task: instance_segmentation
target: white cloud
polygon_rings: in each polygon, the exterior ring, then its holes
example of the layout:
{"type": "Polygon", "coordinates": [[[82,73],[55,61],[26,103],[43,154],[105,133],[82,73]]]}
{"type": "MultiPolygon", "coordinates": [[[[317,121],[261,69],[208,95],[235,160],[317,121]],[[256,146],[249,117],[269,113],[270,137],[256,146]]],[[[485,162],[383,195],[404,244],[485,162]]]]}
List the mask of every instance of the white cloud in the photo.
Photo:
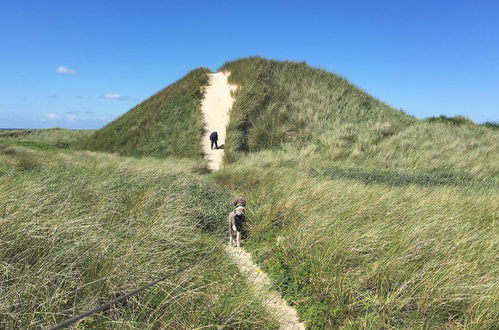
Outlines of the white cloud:
{"type": "Polygon", "coordinates": [[[51,121],[55,120],[59,120],[61,117],[61,116],[54,113],[49,113],[47,114],[41,118],[40,117],[40,121],[47,121],[51,120],[51,121]]]}
{"type": "Polygon", "coordinates": [[[64,114],[64,119],[71,122],[78,121],[98,121],[105,122],[110,120],[112,119],[104,116],[100,116],[88,114],[66,114],[65,116],[64,114]]]}
{"type": "Polygon", "coordinates": [[[59,115],[54,113],[49,113],[40,118],[39,120],[44,122],[49,121],[67,122],[84,121],[94,121],[107,122],[113,119],[109,116],[101,116],[93,114],[94,113],[90,111],[80,112],[76,111],[74,112],[67,112],[63,115],[59,115]]]}
{"type": "Polygon", "coordinates": [[[128,97],[117,93],[108,93],[103,95],[102,94],[102,98],[110,99],[115,100],[124,100],[128,99],[128,97]]]}
{"type": "Polygon", "coordinates": [[[58,66],[55,70],[55,72],[62,74],[75,74],[79,73],[77,71],[66,66],[58,66]]]}

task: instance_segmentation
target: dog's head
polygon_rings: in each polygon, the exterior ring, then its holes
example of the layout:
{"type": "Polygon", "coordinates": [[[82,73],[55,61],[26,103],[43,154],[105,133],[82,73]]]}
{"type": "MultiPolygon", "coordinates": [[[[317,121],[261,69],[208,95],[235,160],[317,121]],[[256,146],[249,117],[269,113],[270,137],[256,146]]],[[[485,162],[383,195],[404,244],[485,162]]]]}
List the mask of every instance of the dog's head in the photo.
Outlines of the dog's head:
{"type": "Polygon", "coordinates": [[[234,202],[234,206],[238,207],[239,206],[243,206],[243,208],[246,204],[246,200],[245,200],[241,197],[237,197],[234,202]]]}
{"type": "Polygon", "coordinates": [[[240,206],[236,207],[235,211],[236,215],[240,216],[245,214],[245,208],[243,206],[240,206]]]}

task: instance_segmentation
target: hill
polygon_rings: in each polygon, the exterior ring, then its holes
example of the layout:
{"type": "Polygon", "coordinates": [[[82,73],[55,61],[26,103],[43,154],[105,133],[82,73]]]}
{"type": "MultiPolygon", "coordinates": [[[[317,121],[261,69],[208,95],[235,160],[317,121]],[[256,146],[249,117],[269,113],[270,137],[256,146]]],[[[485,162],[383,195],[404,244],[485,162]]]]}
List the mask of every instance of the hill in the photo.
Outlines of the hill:
{"type": "Polygon", "coordinates": [[[397,171],[416,171],[430,176],[467,177],[482,181],[487,180],[499,185],[499,132],[491,127],[477,125],[469,121],[462,121],[457,126],[453,120],[419,120],[389,106],[349,83],[346,79],[323,70],[312,68],[304,63],[275,61],[254,57],[226,63],[219,70],[230,71],[230,82],[239,86],[227,134],[226,162],[231,163],[242,154],[264,150],[284,150],[287,162],[304,163],[308,167],[311,161],[315,159],[314,168],[339,164],[370,169],[391,169],[397,171]]]}
{"type": "Polygon", "coordinates": [[[201,109],[201,103],[205,87],[208,82],[209,69],[201,68],[192,71],[181,79],[155,94],[103,128],[98,130],[91,136],[77,146],[81,149],[111,152],[117,152],[123,155],[136,156],[147,156],[164,157],[171,156],[197,158],[202,158],[202,151],[199,140],[203,130],[203,123],[201,109]]]}
{"type": "MultiPolygon", "coordinates": [[[[2,200],[17,201],[14,208],[0,204],[0,209],[8,225],[2,227],[4,237],[14,237],[1,251],[25,251],[29,257],[18,260],[5,253],[5,273],[33,265],[40,278],[7,277],[14,285],[6,313],[10,321],[35,309],[14,310],[17,295],[29,296],[33,282],[68,276],[64,272],[44,275],[61,245],[75,251],[72,261],[77,269],[86,268],[88,263],[79,264],[80,246],[98,239],[110,239],[134,261],[129,267],[108,254],[91,254],[104,271],[80,283],[79,274],[69,279],[77,287],[114,275],[122,267],[142,279],[138,264],[161,268],[164,264],[148,258],[169,251],[184,250],[195,255],[210,246],[223,228],[222,209],[229,193],[247,198],[249,236],[244,245],[270,277],[274,286],[295,309],[308,328],[397,329],[401,328],[488,329],[499,328],[499,268],[497,262],[499,231],[499,132],[496,124],[478,125],[462,117],[438,117],[419,120],[385,104],[336,75],[301,63],[276,61],[255,57],[225,63],[219,71],[230,71],[229,82],[237,86],[225,143],[225,167],[207,175],[200,151],[202,123],[199,110],[208,70],[198,69],[130,111],[84,141],[79,147],[144,157],[140,159],[62,149],[46,150],[7,139],[16,146],[4,148],[0,170],[2,200]],[[24,239],[37,241],[48,227],[61,229],[60,243],[50,247],[48,256],[36,248],[24,248],[24,239]],[[97,222],[101,231],[71,235],[73,228],[90,228],[97,222]],[[155,231],[168,235],[171,226],[173,235],[163,246],[155,231]],[[59,206],[66,201],[79,206],[67,213],[59,206]],[[64,226],[64,219],[77,219],[81,227],[64,226]],[[185,223],[198,225],[184,240],[185,223]],[[144,232],[151,243],[145,244],[137,237],[144,232]],[[40,205],[32,217],[28,205],[40,205]],[[81,218],[90,213],[90,223],[81,218]],[[81,234],[81,241],[72,240],[81,234]],[[178,158],[157,160],[169,156],[178,158]]],[[[142,325],[152,309],[161,316],[147,319],[157,325],[172,324],[189,327],[231,321],[234,328],[247,316],[236,311],[244,297],[201,281],[186,295],[202,302],[198,312],[185,299],[179,308],[152,297],[143,310],[134,305],[112,319],[142,325]],[[182,324],[166,310],[192,316],[182,324]]],[[[276,326],[252,296],[251,317],[240,327],[276,326]]],[[[193,271],[192,275],[218,279],[232,266],[220,251],[221,264],[193,271]]],[[[39,303],[55,301],[55,307],[44,310],[48,316],[66,301],[54,299],[55,290],[35,299],[39,303]]],[[[100,297],[126,289],[113,287],[108,286],[99,291],[100,297]]],[[[184,260],[165,259],[179,266],[184,260]]],[[[89,293],[85,305],[97,298],[89,293]]]]}
{"type": "Polygon", "coordinates": [[[494,328],[498,326],[499,270],[496,264],[499,210],[499,134],[493,125],[482,126],[467,120],[418,120],[375,99],[338,76],[300,63],[272,61],[256,57],[226,63],[221,69],[231,71],[230,82],[239,85],[227,135],[225,167],[214,175],[218,183],[249,199],[250,236],[245,246],[269,274],[275,285],[288,300],[296,305],[300,316],[309,328],[494,328]]]}

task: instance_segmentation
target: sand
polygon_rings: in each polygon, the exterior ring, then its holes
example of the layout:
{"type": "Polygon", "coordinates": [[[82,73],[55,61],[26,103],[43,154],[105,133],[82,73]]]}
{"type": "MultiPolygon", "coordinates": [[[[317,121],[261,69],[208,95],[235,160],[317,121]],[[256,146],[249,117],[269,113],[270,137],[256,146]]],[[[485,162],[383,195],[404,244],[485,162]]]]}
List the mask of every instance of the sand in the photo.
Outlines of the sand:
{"type": "Polygon", "coordinates": [[[270,288],[271,284],[268,277],[252,260],[252,256],[241,248],[227,246],[226,250],[233,258],[240,270],[242,274],[246,276],[256,295],[262,297],[267,310],[277,318],[280,324],[280,329],[291,330],[300,330],[305,329],[304,324],[300,322],[296,310],[287,304],[285,300],[278,293],[270,288]]]}
{"type": "Polygon", "coordinates": [[[228,77],[230,73],[219,72],[210,74],[210,80],[205,92],[204,99],[202,103],[202,111],[204,116],[205,126],[205,130],[202,142],[203,150],[205,157],[208,161],[208,165],[211,170],[216,171],[221,167],[224,153],[224,149],[211,149],[209,137],[214,130],[218,133],[218,143],[219,147],[225,145],[226,129],[229,119],[229,113],[234,101],[230,91],[236,91],[236,86],[228,84],[228,77]]]}
{"type": "MultiPolygon", "coordinates": [[[[217,131],[219,137],[218,142],[219,147],[225,145],[226,130],[229,120],[229,114],[234,102],[231,92],[236,91],[236,86],[228,84],[228,77],[231,73],[223,72],[210,74],[210,80],[205,92],[204,99],[202,103],[202,111],[204,116],[205,126],[202,143],[203,151],[208,162],[209,169],[215,171],[221,168],[224,152],[223,148],[219,149],[211,149],[211,144],[209,137],[213,131],[217,131]]],[[[256,294],[264,298],[264,302],[266,307],[270,313],[274,314],[279,321],[281,329],[292,330],[299,330],[304,329],[304,324],[299,322],[296,310],[289,306],[276,291],[270,289],[270,281],[267,275],[253,262],[250,254],[246,252],[241,248],[226,247],[228,254],[232,257],[242,273],[247,277],[248,281],[256,294]]]]}

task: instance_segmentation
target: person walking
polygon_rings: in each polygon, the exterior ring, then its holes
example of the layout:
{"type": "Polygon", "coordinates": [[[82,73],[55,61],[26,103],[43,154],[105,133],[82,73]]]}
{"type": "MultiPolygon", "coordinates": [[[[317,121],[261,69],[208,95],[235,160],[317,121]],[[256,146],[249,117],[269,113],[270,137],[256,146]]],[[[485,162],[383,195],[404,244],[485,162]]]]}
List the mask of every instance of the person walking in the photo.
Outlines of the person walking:
{"type": "Polygon", "coordinates": [[[218,133],[215,131],[211,133],[210,136],[211,145],[211,149],[213,149],[214,144],[215,145],[215,149],[218,149],[218,133]]]}

